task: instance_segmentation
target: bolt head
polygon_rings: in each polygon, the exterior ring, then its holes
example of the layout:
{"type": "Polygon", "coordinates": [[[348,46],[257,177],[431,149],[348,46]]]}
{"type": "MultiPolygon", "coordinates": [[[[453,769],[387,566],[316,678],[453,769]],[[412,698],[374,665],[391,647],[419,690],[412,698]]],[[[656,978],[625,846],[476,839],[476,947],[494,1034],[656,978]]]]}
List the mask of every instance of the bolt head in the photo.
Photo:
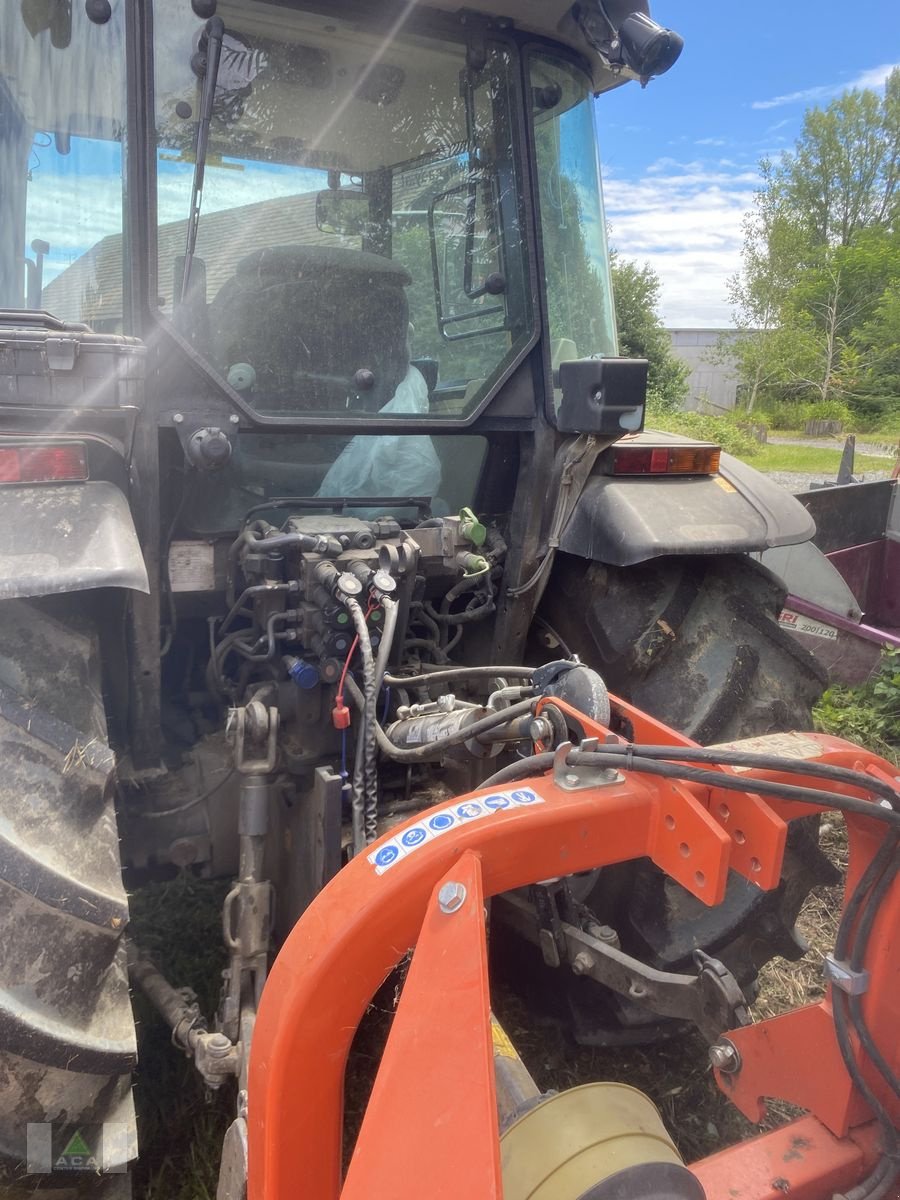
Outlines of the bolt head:
{"type": "Polygon", "coordinates": [[[451,881],[442,885],[438,895],[439,907],[443,913],[450,914],[460,910],[466,899],[466,888],[462,883],[451,881]]]}
{"type": "Polygon", "coordinates": [[[709,1048],[709,1059],[712,1066],[719,1071],[725,1074],[736,1073],[740,1067],[740,1057],[734,1045],[724,1038],[709,1048]]]}
{"type": "Polygon", "coordinates": [[[572,963],[572,971],[577,975],[582,975],[588,972],[593,964],[593,960],[591,955],[584,951],[580,951],[575,957],[572,963]]]}

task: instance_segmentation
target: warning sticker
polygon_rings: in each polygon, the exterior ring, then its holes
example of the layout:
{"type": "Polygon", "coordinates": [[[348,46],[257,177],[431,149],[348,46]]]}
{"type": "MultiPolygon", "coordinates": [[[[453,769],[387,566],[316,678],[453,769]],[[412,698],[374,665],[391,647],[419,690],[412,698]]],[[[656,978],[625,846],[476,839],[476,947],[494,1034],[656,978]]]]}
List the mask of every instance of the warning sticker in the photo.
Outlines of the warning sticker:
{"type": "MultiPolygon", "coordinates": [[[[822,747],[816,740],[802,733],[791,731],[772,734],[766,734],[739,740],[711,745],[708,749],[731,750],[806,760],[818,759],[822,754],[822,747]]],[[[733,770],[740,773],[752,769],[744,766],[733,766],[733,770]]]]}
{"type": "Polygon", "coordinates": [[[492,1041],[494,1054],[499,1056],[514,1059],[518,1059],[518,1054],[512,1042],[506,1032],[492,1015],[491,1022],[491,1027],[492,1041]]]}
{"type": "Polygon", "coordinates": [[[821,622],[812,619],[788,609],[784,609],[779,618],[780,624],[797,632],[829,640],[837,640],[838,632],[836,628],[821,622]]]}
{"type": "Polygon", "coordinates": [[[168,559],[168,569],[170,585],[173,592],[195,592],[215,590],[214,547],[211,542],[196,540],[182,540],[171,543],[168,559]]]}
{"type": "Polygon", "coordinates": [[[512,791],[498,792],[472,800],[452,803],[440,809],[381,844],[367,856],[367,861],[374,866],[376,874],[382,874],[419,847],[451,830],[491,816],[508,809],[544,803],[543,798],[530,788],[520,788],[512,791]]]}

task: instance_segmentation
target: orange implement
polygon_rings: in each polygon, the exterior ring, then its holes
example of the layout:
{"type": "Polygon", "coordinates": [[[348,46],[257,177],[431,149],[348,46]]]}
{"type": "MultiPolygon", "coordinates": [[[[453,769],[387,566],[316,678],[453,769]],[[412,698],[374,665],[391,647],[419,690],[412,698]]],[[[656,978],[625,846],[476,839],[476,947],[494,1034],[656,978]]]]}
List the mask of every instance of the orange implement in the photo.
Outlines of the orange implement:
{"type": "MultiPolygon", "coordinates": [[[[469,794],[409,819],[351,862],[316,899],[293,930],[276,961],[262,999],[251,1052],[249,1091],[249,1200],[335,1200],[441,1198],[491,1200],[501,1194],[490,1034],[483,899],[532,882],[647,856],[706,903],[718,902],[737,844],[707,809],[711,789],[633,772],[577,789],[551,774],[469,794]],[[415,946],[412,962],[345,1184],[341,1176],[344,1071],[352,1038],[372,996],[394,966],[415,946]]],[[[784,1017],[727,1033],[743,1060],[740,1070],[717,1081],[743,1110],[757,1115],[762,1096],[795,1097],[802,1076],[811,1082],[801,1098],[811,1115],[773,1134],[725,1151],[692,1167],[711,1200],[775,1200],[775,1192],[819,1200],[859,1182],[879,1155],[869,1111],[829,1043],[828,1000],[784,1017]]],[[[895,878],[876,919],[867,964],[871,982],[862,1004],[872,1035],[897,1068],[900,889],[895,878]]],[[[883,839],[884,826],[863,815],[850,817],[850,888],[859,879],[883,839]]],[[[890,765],[837,739],[819,738],[820,758],[881,774],[890,765]]],[[[755,798],[761,827],[773,830],[811,806],[755,798]]],[[[657,743],[691,744],[647,719],[639,734],[657,743]]],[[[777,836],[759,840],[767,871],[780,868],[777,836]]],[[[885,1103],[896,1105],[868,1066],[863,1069],[885,1103]]],[[[755,776],[778,779],[776,773],[744,771],[750,794],[755,776]]],[[[580,718],[587,736],[611,735],[580,718]]]]}

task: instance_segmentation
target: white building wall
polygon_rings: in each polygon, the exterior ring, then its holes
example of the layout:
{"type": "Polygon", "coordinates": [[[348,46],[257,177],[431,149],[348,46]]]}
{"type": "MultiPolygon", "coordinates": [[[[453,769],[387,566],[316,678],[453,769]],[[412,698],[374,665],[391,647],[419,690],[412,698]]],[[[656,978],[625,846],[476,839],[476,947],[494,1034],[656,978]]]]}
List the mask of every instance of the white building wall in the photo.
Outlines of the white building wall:
{"type": "Polygon", "coordinates": [[[673,353],[692,370],[688,380],[690,392],[686,408],[699,411],[729,411],[735,407],[739,380],[734,363],[730,361],[715,362],[711,361],[720,343],[721,337],[734,331],[720,329],[669,329],[673,353]]]}

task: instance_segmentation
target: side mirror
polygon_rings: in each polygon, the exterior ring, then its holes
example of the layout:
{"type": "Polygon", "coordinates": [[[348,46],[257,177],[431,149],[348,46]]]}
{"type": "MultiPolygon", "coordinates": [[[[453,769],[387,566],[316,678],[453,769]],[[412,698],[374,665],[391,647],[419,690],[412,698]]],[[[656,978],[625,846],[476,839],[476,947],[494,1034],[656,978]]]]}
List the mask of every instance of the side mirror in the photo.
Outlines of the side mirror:
{"type": "Polygon", "coordinates": [[[322,190],[316,196],[316,223],[318,231],[345,236],[366,236],[371,222],[368,195],[360,190],[344,188],[322,190]]]}
{"type": "Polygon", "coordinates": [[[611,358],[592,358],[560,362],[559,381],[562,392],[562,398],[557,417],[557,428],[564,433],[590,433],[610,438],[641,431],[644,423],[647,383],[648,361],[643,359],[611,358]]]}

